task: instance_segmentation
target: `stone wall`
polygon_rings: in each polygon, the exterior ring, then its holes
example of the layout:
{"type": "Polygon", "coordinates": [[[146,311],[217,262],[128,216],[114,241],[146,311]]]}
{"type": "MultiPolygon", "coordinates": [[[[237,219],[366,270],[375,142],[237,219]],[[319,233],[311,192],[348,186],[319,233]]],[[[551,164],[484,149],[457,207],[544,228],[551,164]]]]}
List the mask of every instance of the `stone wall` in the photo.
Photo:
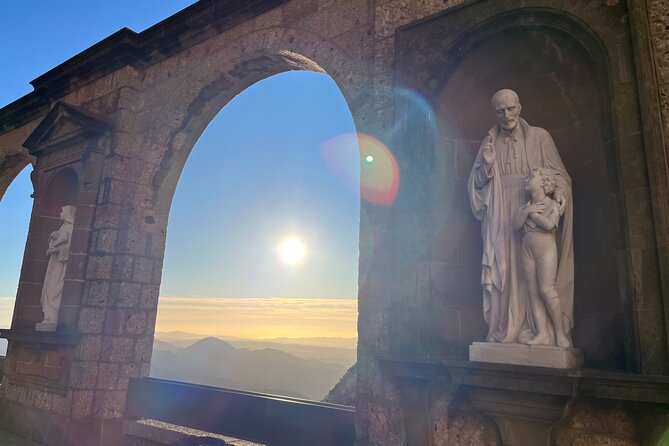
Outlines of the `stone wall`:
{"type": "MultiPolygon", "coordinates": [[[[67,392],[63,395],[4,382],[2,399],[14,409],[16,404],[77,421],[116,420],[122,417],[128,378],[148,375],[169,210],[179,175],[194,144],[211,120],[229,100],[255,82],[287,70],[311,70],[329,73],[345,95],[358,131],[376,136],[396,154],[403,176],[396,208],[385,208],[363,203],[361,210],[357,427],[359,444],[398,445],[407,443],[408,424],[406,383],[389,374],[380,359],[466,358],[466,344],[485,335],[477,300],[461,298],[477,291],[477,277],[448,270],[445,259],[453,255],[465,266],[477,263],[470,252],[478,233],[468,224],[445,225],[436,243],[428,215],[444,211],[444,168],[453,169],[455,194],[460,192],[472,155],[460,147],[428,147],[436,141],[410,141],[402,131],[414,124],[406,108],[397,107],[405,61],[398,59],[398,35],[413,26],[475,6],[487,14],[505,12],[500,3],[430,0],[291,0],[223,26],[185,20],[184,32],[170,41],[160,41],[156,29],[128,38],[147,41],[140,59],[106,73],[79,73],[72,67],[41,79],[45,86],[61,92],[41,101],[40,114],[46,113],[54,98],[112,119],[108,148],[101,165],[100,186],[90,218],[91,231],[84,247],[85,261],[82,285],[71,297],[77,306],[73,329],[81,338],[73,350],[67,392]],[[464,308],[445,308],[442,297],[455,287],[464,308]]],[[[617,203],[623,202],[626,245],[614,255],[620,278],[620,304],[630,316],[616,347],[624,352],[614,367],[636,372],[663,373],[667,370],[666,318],[669,306],[662,302],[667,290],[659,283],[667,261],[664,212],[667,207],[666,135],[669,130],[669,63],[667,59],[667,3],[651,0],[639,15],[637,1],[630,10],[621,1],[504,1],[510,8],[539,7],[549,10],[567,10],[601,41],[612,64],[611,107],[626,112],[611,119],[619,141],[606,143],[621,148],[607,163],[625,167],[617,203]],[[634,115],[640,103],[661,103],[664,129],[660,135],[634,115]],[[646,36],[637,25],[649,22],[654,59],[626,37],[632,23],[632,41],[642,41],[646,36]],[[633,68],[643,63],[656,67],[654,79],[633,68]],[[637,86],[657,83],[654,97],[637,86]],[[649,177],[647,165],[662,161],[649,177]]],[[[428,412],[433,444],[500,444],[494,423],[471,407],[464,392],[454,398],[448,383],[432,382],[426,401],[416,401],[428,412]]],[[[558,442],[636,444],[635,428],[630,420],[613,432],[605,427],[629,415],[585,402],[574,411],[575,417],[559,431],[558,442]],[[596,427],[586,419],[595,411],[602,420],[596,427]]],[[[20,146],[42,119],[38,115],[0,134],[0,152],[20,155],[14,166],[0,165],[0,195],[29,157],[20,146]]],[[[199,7],[203,17],[216,16],[203,2],[199,7]]],[[[456,38],[468,28],[455,27],[446,30],[456,38]]],[[[95,56],[80,63],[96,67],[95,56]]],[[[427,94],[428,104],[437,99],[427,94]]]]}

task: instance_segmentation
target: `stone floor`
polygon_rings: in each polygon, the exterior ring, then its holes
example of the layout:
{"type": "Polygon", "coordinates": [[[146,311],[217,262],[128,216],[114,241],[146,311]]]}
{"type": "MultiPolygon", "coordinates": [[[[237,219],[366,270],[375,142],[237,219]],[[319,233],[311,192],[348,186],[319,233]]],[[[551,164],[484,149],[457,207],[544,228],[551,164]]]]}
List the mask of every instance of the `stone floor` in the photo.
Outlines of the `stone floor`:
{"type": "Polygon", "coordinates": [[[37,446],[36,444],[25,439],[6,432],[1,430],[0,431],[0,446],[37,446]]]}

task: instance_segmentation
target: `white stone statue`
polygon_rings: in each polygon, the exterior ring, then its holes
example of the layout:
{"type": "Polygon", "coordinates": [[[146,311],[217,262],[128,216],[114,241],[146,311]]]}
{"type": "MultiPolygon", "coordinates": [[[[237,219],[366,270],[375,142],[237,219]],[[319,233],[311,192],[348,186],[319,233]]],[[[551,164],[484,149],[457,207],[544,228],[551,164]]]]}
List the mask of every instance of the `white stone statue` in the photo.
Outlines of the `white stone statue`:
{"type": "Polygon", "coordinates": [[[506,89],[496,92],[491,101],[498,122],[488,133],[481,145],[468,181],[468,192],[474,216],[481,221],[483,242],[482,275],[484,317],[489,329],[486,342],[539,345],[570,346],[570,333],[573,326],[573,252],[572,225],[573,205],[570,179],[551,136],[545,129],[531,126],[520,117],[521,107],[517,93],[506,89]],[[535,187],[541,174],[534,174],[526,184],[536,191],[537,197],[532,195],[530,202],[519,211],[519,207],[528,202],[525,185],[528,177],[537,168],[551,178],[553,198],[534,203],[545,189],[535,187]],[[555,250],[550,254],[525,257],[525,251],[532,253],[541,246],[555,244],[555,250]],[[520,222],[521,232],[513,227],[516,217],[520,222]],[[539,230],[529,230],[536,225],[539,230]]]}
{"type": "Polygon", "coordinates": [[[526,180],[525,189],[531,196],[530,200],[519,208],[514,218],[513,227],[521,232],[521,250],[520,259],[529,301],[529,313],[534,336],[526,341],[528,345],[556,345],[568,349],[570,343],[564,331],[560,301],[556,286],[558,255],[555,233],[560,219],[559,204],[547,195],[555,191],[555,178],[549,169],[535,167],[526,180]],[[546,319],[546,309],[550,317],[550,324],[546,319]]]}
{"type": "Polygon", "coordinates": [[[50,234],[48,248],[46,254],[49,258],[41,296],[41,304],[44,317],[42,323],[37,323],[35,329],[38,331],[55,331],[58,319],[58,314],[61,303],[64,281],[74,222],[76,207],[72,205],[63,206],[60,214],[60,218],[63,222],[60,228],[50,234]]]}

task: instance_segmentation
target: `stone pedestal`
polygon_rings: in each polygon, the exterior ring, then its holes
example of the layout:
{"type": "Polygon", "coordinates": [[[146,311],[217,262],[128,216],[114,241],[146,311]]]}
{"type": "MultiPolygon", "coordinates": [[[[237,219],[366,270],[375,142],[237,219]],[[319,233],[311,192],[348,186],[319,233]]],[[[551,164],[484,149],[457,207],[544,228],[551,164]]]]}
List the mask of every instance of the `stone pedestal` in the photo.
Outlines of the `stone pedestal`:
{"type": "Polygon", "coordinates": [[[57,331],[56,330],[57,323],[47,323],[39,322],[41,323],[36,323],[35,328],[36,331],[51,332],[57,331]]]}
{"type": "Polygon", "coordinates": [[[580,350],[572,349],[567,349],[555,346],[532,346],[523,344],[511,343],[497,343],[475,342],[469,346],[469,361],[505,364],[510,364],[567,369],[577,368],[583,366],[583,356],[580,350]]]}

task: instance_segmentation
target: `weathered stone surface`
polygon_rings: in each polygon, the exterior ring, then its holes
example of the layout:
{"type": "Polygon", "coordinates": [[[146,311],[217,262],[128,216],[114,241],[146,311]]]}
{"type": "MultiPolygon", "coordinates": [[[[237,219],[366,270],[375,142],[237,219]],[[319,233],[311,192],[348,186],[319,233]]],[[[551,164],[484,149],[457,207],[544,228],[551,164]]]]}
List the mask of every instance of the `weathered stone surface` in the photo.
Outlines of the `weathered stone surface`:
{"type": "Polygon", "coordinates": [[[376,13],[376,30],[378,38],[386,37],[392,34],[397,28],[415,20],[434,14],[449,7],[462,3],[462,0],[421,0],[417,1],[405,0],[388,0],[377,2],[376,13]]]}
{"type": "Polygon", "coordinates": [[[592,401],[577,403],[567,425],[559,429],[555,437],[558,446],[586,445],[601,446],[607,445],[616,446],[630,446],[639,444],[639,434],[630,414],[626,413],[619,405],[608,402],[592,401]]]}
{"type": "Polygon", "coordinates": [[[125,405],[126,393],[125,391],[96,391],[94,399],[93,416],[104,419],[109,418],[118,418],[122,416],[125,405]]]}
{"type": "Polygon", "coordinates": [[[404,421],[402,412],[399,407],[382,404],[374,404],[369,409],[369,419],[373,421],[369,428],[369,439],[367,444],[390,446],[402,446],[405,444],[404,429],[404,421]]]}
{"type": "Polygon", "coordinates": [[[128,388],[129,378],[138,378],[140,375],[140,366],[136,363],[127,363],[129,364],[124,364],[119,367],[117,380],[116,383],[116,390],[125,390],[128,388]]]}
{"type": "Polygon", "coordinates": [[[357,381],[356,364],[350,367],[344,375],[335,386],[331,389],[323,400],[325,402],[351,406],[355,406],[357,381]]]}
{"type": "Polygon", "coordinates": [[[116,244],[116,232],[118,231],[107,229],[103,229],[101,230],[95,231],[95,235],[94,252],[98,253],[109,254],[113,254],[116,244]]]}
{"type": "Polygon", "coordinates": [[[146,362],[150,361],[151,357],[153,342],[153,337],[146,336],[137,340],[135,346],[134,361],[139,362],[146,361],[146,362]]]}
{"type": "Polygon", "coordinates": [[[112,305],[118,307],[135,307],[139,301],[142,287],[141,284],[126,282],[120,282],[111,285],[110,300],[112,305]]]}
{"type": "Polygon", "coordinates": [[[153,274],[153,270],[155,262],[154,260],[147,258],[137,258],[135,264],[135,269],[133,279],[135,282],[148,283],[152,283],[153,274]]]}
{"type": "Polygon", "coordinates": [[[86,289],[84,297],[84,303],[89,306],[106,307],[108,300],[109,286],[108,282],[88,281],[85,286],[86,289]]]}
{"type": "Polygon", "coordinates": [[[98,375],[98,363],[90,361],[76,361],[72,363],[70,373],[70,386],[74,389],[95,389],[98,375]]]}
{"type": "Polygon", "coordinates": [[[133,334],[137,335],[146,333],[147,327],[147,312],[139,310],[131,310],[128,315],[126,321],[125,331],[129,334],[133,334]]]}
{"type": "MultiPolygon", "coordinates": [[[[169,202],[174,189],[166,182],[154,181],[158,170],[166,178],[180,169],[198,135],[223,104],[249,84],[289,68],[326,70],[341,87],[359,130],[381,138],[402,162],[402,198],[393,209],[377,209],[363,202],[361,211],[360,304],[359,436],[368,444],[392,445],[405,443],[401,396],[374,359],[374,355],[431,354],[440,359],[455,352],[446,343],[475,339],[481,328],[479,296],[472,300],[470,290],[478,285],[478,277],[466,268],[480,265],[480,235],[463,217],[462,201],[450,207],[443,189],[461,190],[478,143],[460,143],[433,156],[433,165],[425,166],[424,142],[411,141],[405,154],[399,144],[404,116],[395,109],[399,71],[409,64],[397,57],[398,28],[446,11],[422,24],[459,14],[460,0],[377,0],[293,0],[194,45],[138,68],[129,65],[90,82],[72,82],[65,101],[111,116],[115,124],[104,160],[99,193],[82,220],[93,228],[90,247],[82,241],[82,253],[89,256],[77,329],[84,334],[75,348],[70,380],[86,390],[51,396],[51,410],[70,417],[121,417],[123,396],[129,377],[147,376],[158,301],[169,202]],[[278,50],[291,50],[303,59],[276,57],[278,50]],[[386,238],[375,239],[381,229],[393,229],[386,238]],[[396,259],[403,262],[399,271],[389,267],[396,259]],[[429,345],[411,349],[417,339],[429,345]],[[454,181],[444,182],[441,174],[453,177],[454,181]]],[[[631,259],[629,269],[617,270],[618,275],[631,278],[631,297],[594,286],[587,290],[593,302],[616,306],[611,311],[580,319],[590,327],[584,333],[595,340],[594,362],[611,365],[604,357],[616,356],[616,364],[628,364],[628,355],[637,355],[644,362],[663,364],[662,310],[656,249],[658,237],[666,228],[654,227],[654,212],[663,207],[667,191],[656,192],[647,177],[646,136],[640,127],[638,103],[657,99],[640,97],[640,85],[653,79],[634,80],[635,62],[631,49],[630,20],[624,1],[589,2],[508,0],[503,7],[546,7],[563,18],[575,16],[602,43],[612,70],[603,76],[612,82],[601,89],[612,94],[603,108],[615,108],[615,117],[603,126],[615,128],[607,140],[607,158],[601,185],[609,196],[624,195],[625,227],[615,252],[631,259]],[[619,330],[606,330],[624,316],[639,322],[634,341],[642,351],[618,352],[619,330]],[[618,300],[624,300],[630,311],[622,314],[618,300]],[[613,190],[619,181],[624,190],[613,190]]],[[[634,444],[634,421],[600,409],[581,409],[568,429],[559,433],[558,444],[634,444]]],[[[652,36],[640,36],[652,44],[665,134],[669,135],[669,49],[666,38],[669,13],[667,0],[647,1],[652,36]]],[[[449,414],[447,402],[434,411],[434,444],[495,444],[484,422],[477,414],[449,414]]],[[[23,126],[0,135],[0,197],[28,155],[20,147],[40,120],[36,118],[23,126]],[[11,154],[17,155],[15,168],[6,164],[11,154]]],[[[4,380],[4,398],[48,409],[47,394],[27,391],[4,380]]],[[[44,274],[38,261],[28,268],[25,308],[37,308],[34,290],[44,274]]],[[[441,38],[434,35],[428,48],[413,48],[422,58],[422,64],[446,55],[444,50],[434,51],[441,38]]],[[[510,14],[513,8],[500,11],[500,2],[469,2],[464,8],[482,7],[510,14]]],[[[423,81],[435,89],[444,74],[441,64],[423,81]]],[[[468,26],[447,26],[448,33],[460,37],[468,26]]],[[[29,241],[30,253],[36,260],[42,253],[29,241]]],[[[581,221],[593,221],[588,213],[579,215],[581,221]]],[[[580,168],[580,157],[568,161],[580,168]]],[[[435,98],[425,94],[427,107],[435,98]]],[[[599,271],[584,265],[582,272],[599,271]]],[[[431,383],[443,390],[445,383],[431,383]]],[[[575,125],[567,133],[579,133],[575,125]]],[[[613,199],[600,205],[610,207],[613,199]]]]}
{"type": "Polygon", "coordinates": [[[51,410],[56,414],[65,416],[69,416],[72,410],[73,392],[69,390],[66,395],[52,394],[52,401],[51,410]]]}
{"type": "Polygon", "coordinates": [[[667,38],[669,35],[669,30],[665,30],[663,34],[658,35],[653,38],[653,45],[656,55],[658,77],[661,84],[665,84],[669,83],[669,39],[667,38]]]}
{"type": "Polygon", "coordinates": [[[82,336],[79,344],[76,349],[76,353],[75,354],[76,358],[85,361],[94,361],[98,360],[100,355],[102,344],[102,336],[88,335],[82,336]]]}
{"type": "Polygon", "coordinates": [[[114,362],[124,362],[131,359],[134,342],[133,338],[118,336],[104,336],[102,344],[101,358],[103,361],[114,362]]]}
{"type": "Polygon", "coordinates": [[[156,308],[158,303],[159,297],[159,286],[155,285],[144,285],[142,288],[142,292],[141,296],[140,307],[144,309],[151,309],[156,308]]]}
{"type": "Polygon", "coordinates": [[[364,26],[368,19],[368,5],[366,1],[356,0],[347,2],[335,3],[319,11],[319,14],[312,14],[298,21],[297,26],[312,32],[317,32],[324,37],[329,38],[364,26]]]}
{"type": "Polygon", "coordinates": [[[103,328],[105,313],[105,309],[94,307],[85,307],[80,310],[79,322],[78,326],[81,333],[90,333],[92,334],[101,333],[103,328]]]}
{"type": "Polygon", "coordinates": [[[445,419],[437,419],[435,424],[434,439],[435,446],[497,446],[502,444],[495,432],[494,428],[489,421],[486,423],[481,416],[473,415],[454,415],[445,419]]]}
{"type": "Polygon", "coordinates": [[[113,256],[89,256],[88,266],[87,271],[87,279],[109,279],[111,276],[113,264],[113,256]]]}
{"type": "Polygon", "coordinates": [[[72,417],[77,418],[84,418],[90,416],[92,412],[93,400],[95,392],[91,390],[75,390],[72,394],[72,417]]]}

